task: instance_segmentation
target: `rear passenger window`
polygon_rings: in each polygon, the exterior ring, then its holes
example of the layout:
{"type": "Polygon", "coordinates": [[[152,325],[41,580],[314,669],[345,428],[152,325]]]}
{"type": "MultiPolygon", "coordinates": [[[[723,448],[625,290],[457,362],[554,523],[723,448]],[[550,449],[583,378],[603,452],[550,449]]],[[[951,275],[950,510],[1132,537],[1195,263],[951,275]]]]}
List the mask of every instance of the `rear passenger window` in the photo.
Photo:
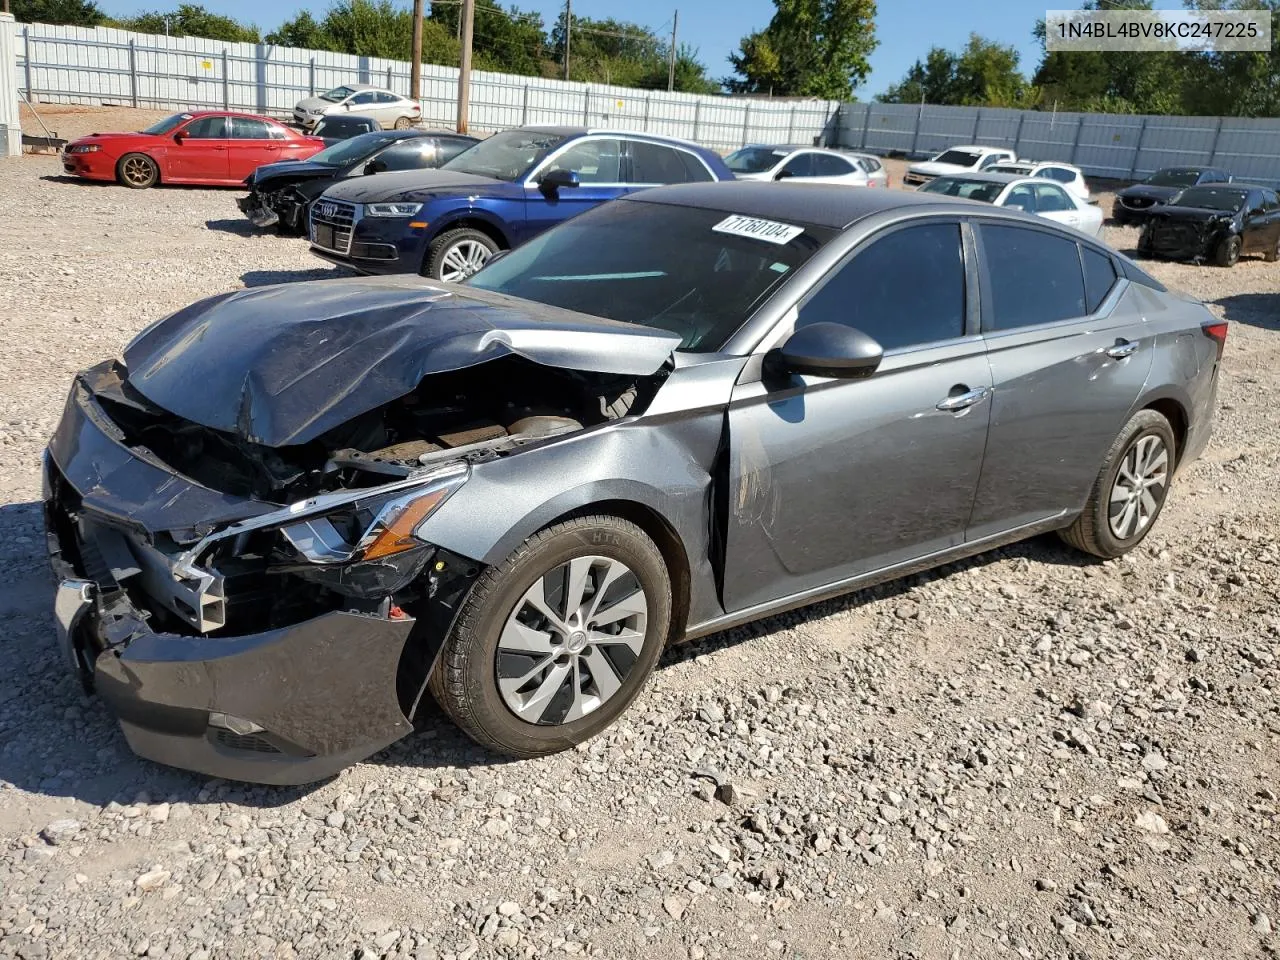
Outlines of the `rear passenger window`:
{"type": "Polygon", "coordinates": [[[1082,250],[1085,277],[1087,308],[1087,312],[1091,314],[1097,310],[1115,283],[1116,275],[1114,264],[1111,258],[1085,245],[1082,250]]]}
{"type": "Polygon", "coordinates": [[[638,141],[631,141],[630,146],[632,161],[632,173],[631,182],[643,184],[670,184],[686,182],[687,176],[677,151],[665,146],[638,141]]]}
{"type": "Polygon", "coordinates": [[[963,337],[965,316],[965,276],[959,225],[950,223],[910,226],[874,240],[834,272],[830,279],[799,311],[797,328],[819,322],[837,322],[857,329],[877,340],[884,349],[889,350],[963,337]],[[922,283],[920,277],[929,277],[928,283],[922,283]]]}
{"type": "Polygon", "coordinates": [[[992,315],[983,323],[987,330],[1008,330],[1083,316],[1087,313],[1084,282],[1077,242],[1034,229],[983,224],[981,230],[984,257],[991,283],[992,315]]]}

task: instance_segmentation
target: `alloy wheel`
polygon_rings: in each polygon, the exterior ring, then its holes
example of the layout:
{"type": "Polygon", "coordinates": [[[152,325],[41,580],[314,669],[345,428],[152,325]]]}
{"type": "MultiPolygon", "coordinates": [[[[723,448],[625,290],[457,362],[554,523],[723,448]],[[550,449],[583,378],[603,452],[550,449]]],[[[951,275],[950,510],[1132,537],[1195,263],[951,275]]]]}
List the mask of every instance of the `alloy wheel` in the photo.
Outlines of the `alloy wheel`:
{"type": "Polygon", "coordinates": [[[135,186],[144,186],[152,180],[152,167],[150,162],[142,157],[129,157],[123,162],[122,171],[125,179],[135,186]]]}
{"type": "Polygon", "coordinates": [[[545,573],[524,593],[506,620],[496,649],[497,686],[505,704],[518,718],[540,726],[571,723],[597,710],[617,693],[626,682],[644,646],[649,614],[649,601],[635,573],[623,562],[602,556],[577,557],[545,573]]]}
{"type": "Polygon", "coordinates": [[[1128,540],[1144,531],[1158,512],[1167,491],[1169,470],[1169,452],[1162,438],[1153,434],[1147,434],[1138,438],[1125,453],[1111,491],[1109,509],[1109,524],[1113,535],[1120,540],[1128,540]]]}
{"type": "Polygon", "coordinates": [[[465,239],[457,242],[447,250],[441,260],[440,279],[449,282],[457,282],[465,279],[480,269],[492,255],[492,251],[478,241],[465,239]]]}

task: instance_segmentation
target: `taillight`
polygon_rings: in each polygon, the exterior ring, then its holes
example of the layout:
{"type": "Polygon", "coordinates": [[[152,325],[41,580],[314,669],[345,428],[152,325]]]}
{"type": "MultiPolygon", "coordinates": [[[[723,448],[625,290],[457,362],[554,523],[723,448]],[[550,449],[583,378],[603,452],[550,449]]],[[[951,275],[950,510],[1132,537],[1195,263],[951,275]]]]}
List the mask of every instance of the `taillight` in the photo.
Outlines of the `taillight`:
{"type": "Polygon", "coordinates": [[[1229,324],[1225,321],[1202,324],[1202,330],[1206,336],[1215,341],[1217,349],[1217,354],[1216,359],[1221,360],[1225,347],[1229,324]]]}

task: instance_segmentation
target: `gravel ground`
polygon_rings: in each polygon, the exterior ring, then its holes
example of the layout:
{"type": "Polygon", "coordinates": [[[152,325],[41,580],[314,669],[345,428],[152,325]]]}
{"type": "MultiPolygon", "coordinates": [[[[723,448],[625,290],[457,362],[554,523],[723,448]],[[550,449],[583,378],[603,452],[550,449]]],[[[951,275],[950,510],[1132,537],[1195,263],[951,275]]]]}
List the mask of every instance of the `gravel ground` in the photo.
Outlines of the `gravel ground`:
{"type": "MultiPolygon", "coordinates": [[[[444,723],[313,789],[253,788],[184,774],[134,759],[102,705],[78,692],[55,653],[39,512],[38,460],[75,370],[114,352],[143,325],[184,303],[234,286],[330,276],[301,242],[247,231],[229,191],[164,188],[140,193],[61,180],[55,157],[0,162],[0,329],[9,376],[0,383],[0,647],[8,667],[0,677],[0,958],[470,957],[801,957],[1248,958],[1280,954],[1280,547],[1280,417],[1280,266],[1252,259],[1231,270],[1156,263],[1151,270],[1232,321],[1215,438],[1205,457],[1181,472],[1158,528],[1139,551],[1118,562],[1092,563],[1045,537],[673,651],[638,703],[608,735],[559,757],[508,764],[480,752],[444,723]]],[[[138,113],[61,109],[47,119],[64,135],[139,124],[138,113]]],[[[1128,250],[1137,233],[1110,229],[1108,240],[1128,250]]]]}

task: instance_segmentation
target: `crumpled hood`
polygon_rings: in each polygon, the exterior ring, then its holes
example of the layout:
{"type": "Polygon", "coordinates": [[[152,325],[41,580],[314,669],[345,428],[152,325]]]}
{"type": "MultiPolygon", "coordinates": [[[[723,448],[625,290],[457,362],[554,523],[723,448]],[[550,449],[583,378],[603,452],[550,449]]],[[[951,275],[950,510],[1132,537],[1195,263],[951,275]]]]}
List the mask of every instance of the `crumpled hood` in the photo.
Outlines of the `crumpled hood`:
{"type": "Polygon", "coordinates": [[[1127,198],[1142,198],[1151,199],[1159,203],[1164,203],[1177,193],[1184,188],[1178,187],[1159,186],[1144,184],[1137,184],[1117,191],[1117,196],[1127,198]]]}
{"type": "Polygon", "coordinates": [[[305,443],[359,415],[410,393],[424,377],[512,355],[562,369],[641,376],[657,372],[681,340],[667,331],[600,318],[493,293],[456,286],[438,287],[414,277],[393,276],[315,281],[257,288],[220,295],[196,303],[145,329],[124,351],[129,384],[157,406],[188,420],[271,447],[305,443]]]}
{"type": "Polygon", "coordinates": [[[259,166],[248,177],[246,182],[250,184],[259,184],[269,179],[280,178],[284,180],[293,179],[307,179],[321,177],[333,177],[338,175],[342,168],[336,166],[305,160],[289,160],[270,163],[259,166]]]}
{"type": "Polygon", "coordinates": [[[354,177],[331,188],[326,194],[328,198],[357,203],[404,201],[424,202],[442,195],[506,195],[523,196],[524,190],[519,185],[495,179],[445,170],[413,170],[409,171],[384,173],[368,177],[354,177]]]}
{"type": "Polygon", "coordinates": [[[974,168],[948,163],[942,163],[934,161],[928,161],[909,165],[908,170],[909,172],[932,176],[942,176],[956,173],[969,172],[974,168]]]}
{"type": "Polygon", "coordinates": [[[1207,223],[1214,222],[1228,223],[1235,217],[1231,212],[1207,208],[1166,204],[1151,212],[1151,218],[1159,220],[1169,220],[1192,221],[1207,223]]]}

